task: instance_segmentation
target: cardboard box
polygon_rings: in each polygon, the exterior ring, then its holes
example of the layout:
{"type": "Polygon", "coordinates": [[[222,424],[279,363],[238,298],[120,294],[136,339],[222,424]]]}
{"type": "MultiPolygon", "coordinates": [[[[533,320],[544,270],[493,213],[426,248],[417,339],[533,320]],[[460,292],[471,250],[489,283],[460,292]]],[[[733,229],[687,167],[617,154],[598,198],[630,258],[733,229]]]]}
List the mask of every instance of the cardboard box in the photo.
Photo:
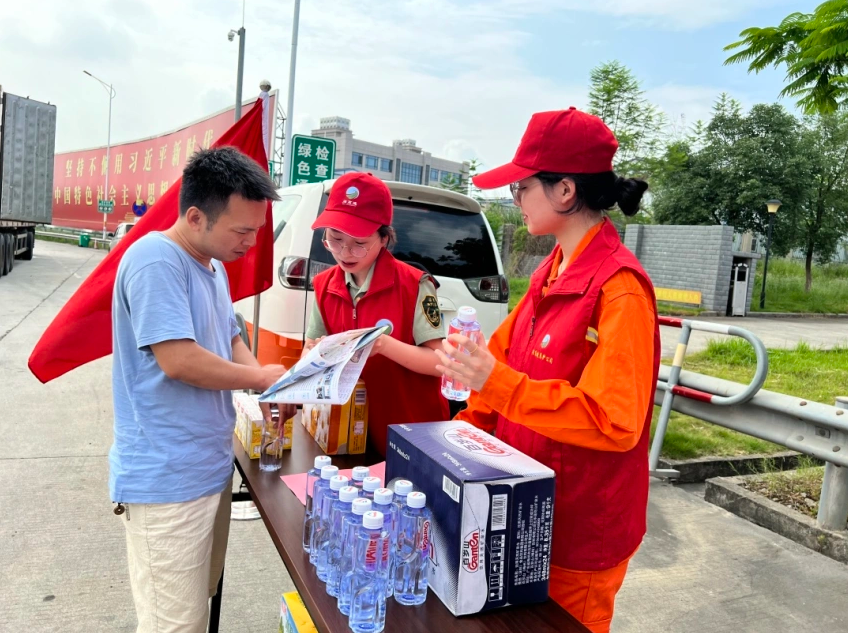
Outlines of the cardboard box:
{"type": "Polygon", "coordinates": [[[454,421],[389,426],[386,482],[401,478],[412,481],[416,489],[424,492],[433,515],[430,544],[430,587],[455,616],[477,613],[505,606],[541,602],[548,598],[554,495],[554,471],[488,434],[464,422],[454,421]]]}
{"type": "Polygon", "coordinates": [[[307,611],[298,593],[297,591],[282,594],[281,600],[279,633],[318,633],[316,628],[307,611]]]}
{"type": "MultiPolygon", "coordinates": [[[[236,413],[235,433],[246,453],[253,459],[258,459],[260,455],[263,416],[258,403],[258,396],[251,396],[244,392],[233,392],[233,402],[236,413]]],[[[287,450],[292,448],[292,426],[294,418],[292,417],[283,422],[283,449],[287,450]]]]}
{"type": "Polygon", "coordinates": [[[368,399],[364,381],[359,380],[348,402],[342,405],[316,404],[304,404],[301,420],[303,425],[327,455],[358,454],[364,453],[366,449],[368,418],[368,399]]]}

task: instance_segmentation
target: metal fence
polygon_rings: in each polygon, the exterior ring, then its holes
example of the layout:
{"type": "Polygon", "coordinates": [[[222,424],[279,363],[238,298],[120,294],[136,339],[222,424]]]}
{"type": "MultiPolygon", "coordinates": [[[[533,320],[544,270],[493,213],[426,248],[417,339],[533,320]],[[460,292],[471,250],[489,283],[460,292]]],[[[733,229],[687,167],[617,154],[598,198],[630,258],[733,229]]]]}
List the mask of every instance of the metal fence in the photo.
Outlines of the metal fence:
{"type": "Polygon", "coordinates": [[[657,469],[658,460],[668,423],[668,417],[673,410],[736,431],[771,442],[822,460],[826,464],[817,520],[820,527],[837,530],[845,530],[848,514],[848,399],[838,398],[836,407],[761,389],[768,370],[767,354],[761,341],[749,331],[740,328],[696,321],[661,318],[661,324],[681,327],[681,336],[672,366],[661,366],[655,393],[655,404],[662,407],[651,449],[649,464],[653,477],[675,478],[677,471],[657,469]],[[691,330],[698,330],[743,337],[751,343],[757,354],[757,370],[751,383],[746,385],[681,370],[691,330]]]}

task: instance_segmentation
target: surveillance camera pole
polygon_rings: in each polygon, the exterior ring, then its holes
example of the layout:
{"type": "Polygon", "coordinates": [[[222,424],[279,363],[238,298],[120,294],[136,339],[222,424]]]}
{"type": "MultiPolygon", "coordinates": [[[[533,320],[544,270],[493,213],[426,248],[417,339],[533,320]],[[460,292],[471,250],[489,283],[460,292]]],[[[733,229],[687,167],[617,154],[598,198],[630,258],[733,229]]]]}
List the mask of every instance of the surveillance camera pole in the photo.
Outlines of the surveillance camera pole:
{"type": "Polygon", "coordinates": [[[245,41],[246,31],[243,25],[237,32],[239,39],[238,72],[237,73],[236,97],[235,112],[235,121],[239,120],[241,116],[242,100],[243,75],[244,67],[245,41]]]}

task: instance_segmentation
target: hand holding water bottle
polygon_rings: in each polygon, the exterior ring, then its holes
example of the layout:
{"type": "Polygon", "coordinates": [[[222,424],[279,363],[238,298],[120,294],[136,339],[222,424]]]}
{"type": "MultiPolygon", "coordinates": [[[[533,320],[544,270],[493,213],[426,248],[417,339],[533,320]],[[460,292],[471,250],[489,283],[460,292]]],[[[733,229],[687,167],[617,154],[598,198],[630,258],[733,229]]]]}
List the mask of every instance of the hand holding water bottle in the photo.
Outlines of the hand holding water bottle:
{"type": "Polygon", "coordinates": [[[452,400],[466,400],[471,390],[480,391],[493,371],[496,361],[486,347],[486,343],[476,318],[476,312],[473,308],[463,307],[459,309],[459,315],[451,322],[447,339],[442,341],[443,350],[434,350],[442,364],[436,368],[443,373],[442,392],[445,397],[452,400]]]}

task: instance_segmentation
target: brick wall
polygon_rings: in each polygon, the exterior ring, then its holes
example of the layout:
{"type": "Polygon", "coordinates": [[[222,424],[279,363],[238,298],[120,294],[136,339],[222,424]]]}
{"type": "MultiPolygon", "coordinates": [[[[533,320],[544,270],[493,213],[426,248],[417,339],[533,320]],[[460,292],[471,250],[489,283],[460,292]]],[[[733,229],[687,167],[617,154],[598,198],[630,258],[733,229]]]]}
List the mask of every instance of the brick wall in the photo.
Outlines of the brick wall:
{"type": "Polygon", "coordinates": [[[729,226],[661,226],[627,225],[624,243],[638,258],[656,287],[701,291],[702,295],[702,306],[705,310],[714,311],[724,314],[727,306],[733,262],[732,242],[734,230],[729,226]]]}

